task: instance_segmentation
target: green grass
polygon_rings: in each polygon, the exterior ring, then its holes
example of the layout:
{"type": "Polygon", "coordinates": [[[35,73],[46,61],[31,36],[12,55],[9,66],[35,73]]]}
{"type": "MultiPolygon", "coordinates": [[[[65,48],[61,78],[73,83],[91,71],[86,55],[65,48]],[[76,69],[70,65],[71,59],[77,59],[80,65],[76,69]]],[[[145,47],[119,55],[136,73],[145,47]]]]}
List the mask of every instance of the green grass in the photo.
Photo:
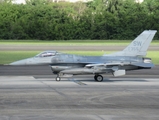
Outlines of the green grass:
{"type": "MultiPolygon", "coordinates": [[[[40,52],[42,51],[0,51],[0,64],[7,64],[12,62],[15,61],[27,58],[32,57],[39,53],[40,52]]],[[[103,51],[63,51],[61,52],[72,54],[84,55],[95,56],[99,56],[105,54],[105,52],[103,51]]],[[[159,64],[159,51],[149,51],[147,55],[147,57],[153,58],[152,59],[153,63],[155,64],[159,64]]],[[[107,52],[106,54],[113,53],[111,52],[107,52]]]]}
{"type": "MultiPolygon", "coordinates": [[[[112,46],[121,45],[125,46],[129,44],[132,40],[74,40],[62,41],[64,40],[58,41],[48,41],[32,40],[0,40],[0,45],[35,45],[39,46],[48,45],[53,46],[51,45],[58,46],[110,46],[110,45],[112,46]]],[[[159,41],[155,40],[157,41],[152,41],[151,45],[159,45],[159,41]]]]}
{"type": "Polygon", "coordinates": [[[153,63],[157,65],[159,65],[159,51],[148,51],[147,56],[145,56],[151,58],[153,63]]]}
{"type": "Polygon", "coordinates": [[[32,57],[39,53],[38,51],[0,51],[0,64],[7,64],[12,62],[15,61],[27,58],[32,57]]]}

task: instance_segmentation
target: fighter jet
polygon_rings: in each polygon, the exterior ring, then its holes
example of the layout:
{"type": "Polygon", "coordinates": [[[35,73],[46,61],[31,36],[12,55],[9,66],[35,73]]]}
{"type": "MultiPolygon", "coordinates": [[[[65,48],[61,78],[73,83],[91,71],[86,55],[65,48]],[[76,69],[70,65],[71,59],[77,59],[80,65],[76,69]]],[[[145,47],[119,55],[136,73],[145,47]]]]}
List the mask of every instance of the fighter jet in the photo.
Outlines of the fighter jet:
{"type": "Polygon", "coordinates": [[[100,56],[84,56],[69,54],[62,53],[55,51],[45,51],[39,54],[34,57],[14,62],[9,65],[50,65],[51,69],[54,74],[57,74],[56,81],[60,81],[62,77],[71,77],[74,75],[94,74],[94,80],[99,82],[103,81],[103,77],[102,74],[111,73],[116,77],[121,76],[126,74],[126,71],[131,70],[145,69],[149,69],[153,67],[155,65],[151,62],[151,58],[146,58],[147,50],[154,36],[157,31],[155,30],[145,30],[128,45],[124,50],[114,53],[106,55],[100,56]]]}

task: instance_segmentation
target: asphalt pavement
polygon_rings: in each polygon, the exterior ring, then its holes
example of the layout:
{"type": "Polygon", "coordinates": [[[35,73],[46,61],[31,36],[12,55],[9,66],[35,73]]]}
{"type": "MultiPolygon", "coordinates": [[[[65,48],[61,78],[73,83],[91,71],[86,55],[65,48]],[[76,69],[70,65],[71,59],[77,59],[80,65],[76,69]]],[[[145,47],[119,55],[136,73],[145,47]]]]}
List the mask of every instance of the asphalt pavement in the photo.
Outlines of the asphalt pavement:
{"type": "Polygon", "coordinates": [[[96,82],[93,80],[93,76],[89,75],[83,76],[76,76],[72,78],[63,78],[62,81],[58,82],[55,81],[55,76],[51,74],[51,69],[47,66],[0,66],[0,120],[151,120],[159,120],[159,78],[158,74],[159,66],[154,67],[153,69],[146,70],[132,71],[127,73],[129,74],[123,77],[115,78],[110,75],[105,75],[104,82],[96,82]]]}

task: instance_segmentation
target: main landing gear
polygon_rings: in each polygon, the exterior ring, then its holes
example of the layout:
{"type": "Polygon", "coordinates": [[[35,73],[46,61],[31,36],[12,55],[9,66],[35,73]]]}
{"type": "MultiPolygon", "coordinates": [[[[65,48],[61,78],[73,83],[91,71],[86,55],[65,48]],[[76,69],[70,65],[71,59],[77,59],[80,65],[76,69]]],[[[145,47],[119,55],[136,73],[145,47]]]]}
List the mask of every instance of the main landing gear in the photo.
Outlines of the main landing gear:
{"type": "Polygon", "coordinates": [[[98,74],[94,76],[95,81],[102,82],[103,80],[103,76],[102,75],[98,75],[98,74]]]}

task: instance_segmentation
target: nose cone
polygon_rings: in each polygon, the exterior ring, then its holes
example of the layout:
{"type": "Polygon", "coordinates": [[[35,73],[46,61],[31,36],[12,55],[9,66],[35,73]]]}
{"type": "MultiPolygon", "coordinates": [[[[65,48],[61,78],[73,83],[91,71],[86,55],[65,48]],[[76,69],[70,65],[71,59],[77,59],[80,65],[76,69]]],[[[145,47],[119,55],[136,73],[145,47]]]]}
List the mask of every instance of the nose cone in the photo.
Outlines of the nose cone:
{"type": "Polygon", "coordinates": [[[25,60],[21,60],[10,63],[9,65],[26,65],[27,61],[27,59],[23,59],[25,60]]]}

